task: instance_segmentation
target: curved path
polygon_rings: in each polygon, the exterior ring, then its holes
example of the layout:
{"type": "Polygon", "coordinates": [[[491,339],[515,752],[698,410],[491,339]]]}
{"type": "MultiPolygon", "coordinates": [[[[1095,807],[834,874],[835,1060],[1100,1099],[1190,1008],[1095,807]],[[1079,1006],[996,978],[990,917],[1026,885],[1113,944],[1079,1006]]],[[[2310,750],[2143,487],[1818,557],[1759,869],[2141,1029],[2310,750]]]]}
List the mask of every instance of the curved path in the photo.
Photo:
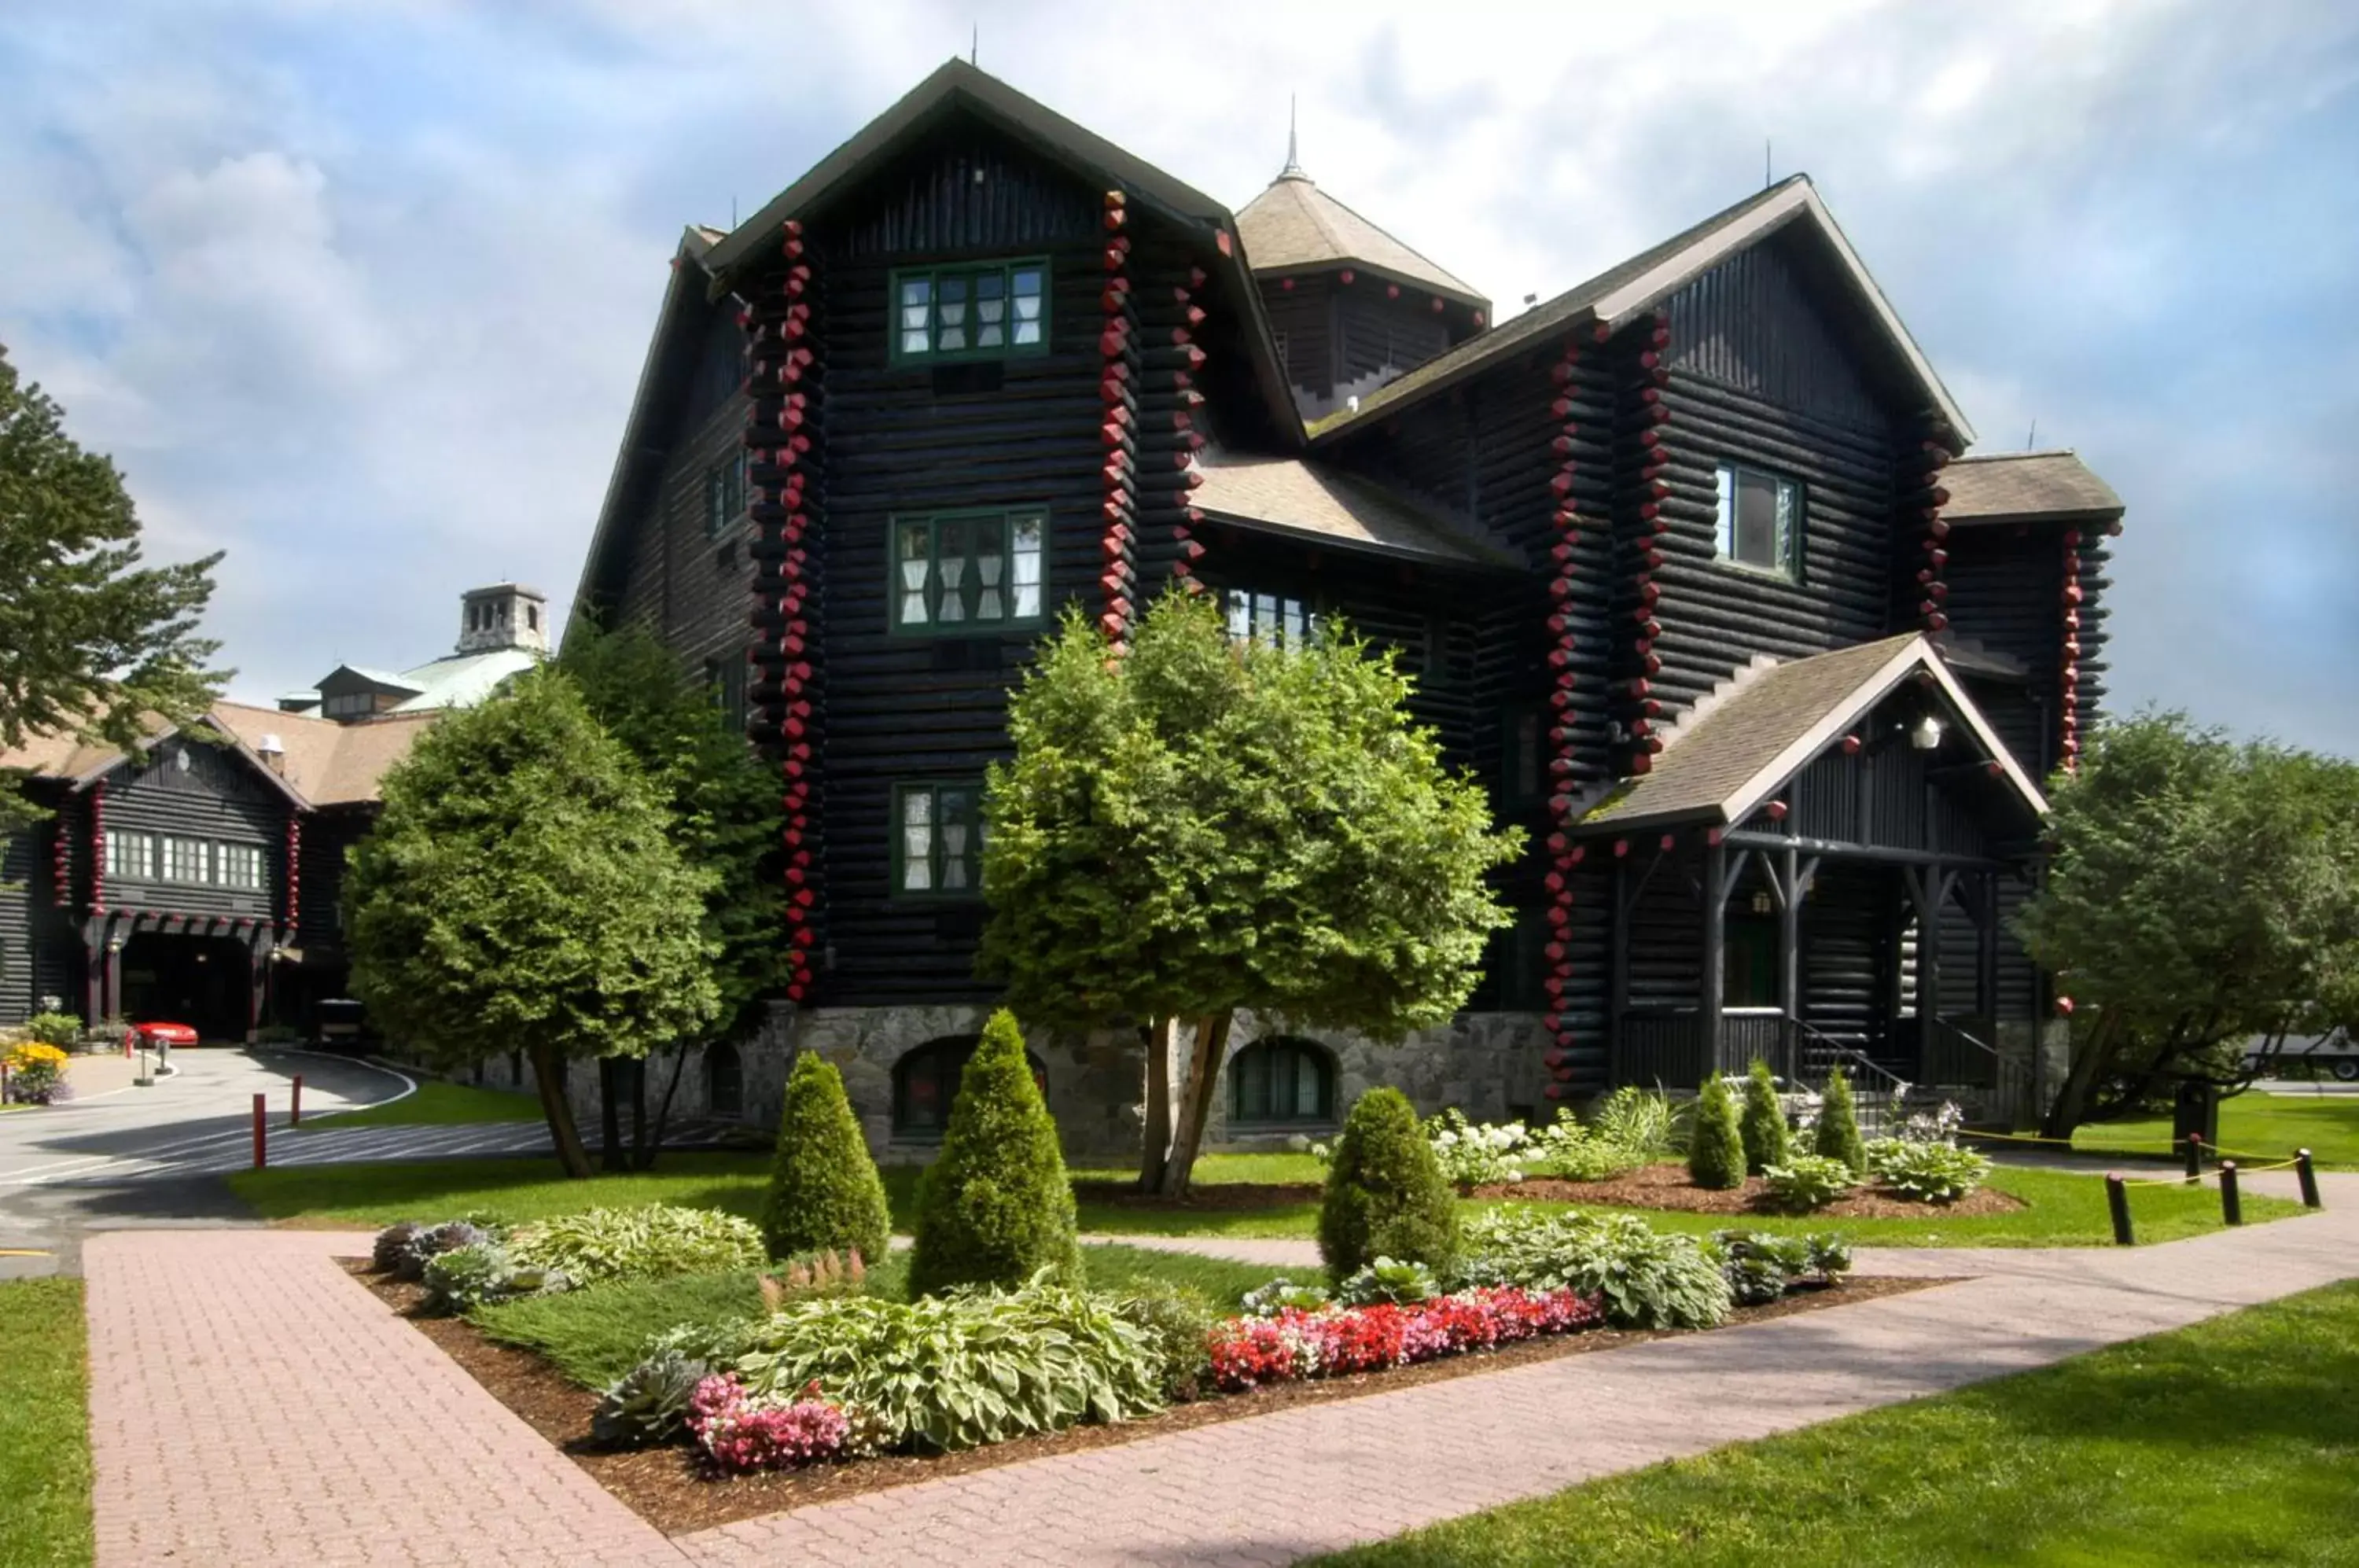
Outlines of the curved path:
{"type": "Polygon", "coordinates": [[[2148,1248],[1882,1252],[1864,1267],[1889,1273],[1975,1276],[1962,1282],[1724,1331],[1449,1379],[936,1480],[669,1539],[603,1491],[339,1268],[335,1258],[364,1249],[363,1235],[289,1231],[114,1232],[87,1244],[99,1568],[182,1563],[269,1564],[666,1564],[1282,1563],[1654,1462],[1959,1387],[2359,1274],[2359,1176],[2326,1176],[2328,1212],[2148,1248]],[[1282,1465],[1284,1508],[1270,1507],[1272,1475],[1282,1465]]]}

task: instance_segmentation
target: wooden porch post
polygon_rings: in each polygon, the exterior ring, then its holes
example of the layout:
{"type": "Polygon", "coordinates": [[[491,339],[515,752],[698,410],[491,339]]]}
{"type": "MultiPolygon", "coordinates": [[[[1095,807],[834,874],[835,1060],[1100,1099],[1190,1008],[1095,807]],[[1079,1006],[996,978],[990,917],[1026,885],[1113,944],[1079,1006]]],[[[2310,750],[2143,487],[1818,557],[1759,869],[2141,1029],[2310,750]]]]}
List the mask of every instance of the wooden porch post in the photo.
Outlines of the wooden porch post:
{"type": "Polygon", "coordinates": [[[1624,1016],[1628,1008],[1629,928],[1629,882],[1626,859],[1616,855],[1612,867],[1609,942],[1609,989],[1606,1023],[1610,1083],[1618,1087],[1624,1083],[1624,1016]]]}
{"type": "Polygon", "coordinates": [[[84,1007],[87,1025],[94,1029],[105,1016],[106,930],[108,922],[103,917],[92,916],[83,920],[82,932],[85,948],[84,1007]]]}
{"type": "Polygon", "coordinates": [[[122,956],[115,944],[118,938],[127,944],[131,934],[129,927],[118,928],[114,918],[110,917],[102,923],[103,975],[102,996],[103,1017],[118,1018],[123,1014],[122,988],[122,956]]]}
{"type": "Polygon", "coordinates": [[[1725,846],[1716,843],[1706,845],[1701,886],[1704,902],[1698,1027],[1701,1040],[1703,1075],[1718,1073],[1724,996],[1724,915],[1727,889],[1726,870],[1728,855],[1725,846]]]}

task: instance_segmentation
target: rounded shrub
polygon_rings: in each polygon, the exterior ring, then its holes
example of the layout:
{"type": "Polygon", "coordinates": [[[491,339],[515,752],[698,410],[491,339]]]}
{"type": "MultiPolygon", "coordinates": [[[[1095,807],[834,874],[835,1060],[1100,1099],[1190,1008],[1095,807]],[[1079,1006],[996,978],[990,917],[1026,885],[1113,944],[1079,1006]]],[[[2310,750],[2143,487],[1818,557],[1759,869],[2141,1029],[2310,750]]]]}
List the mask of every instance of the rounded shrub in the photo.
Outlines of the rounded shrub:
{"type": "Polygon", "coordinates": [[[1076,1210],[1053,1121],[1032,1076],[1018,1024],[1010,1011],[995,1012],[962,1074],[940,1155],[922,1181],[909,1277],[912,1295],[932,1294],[962,1284],[1018,1287],[1044,1268],[1076,1286],[1083,1277],[1076,1233],[1076,1210]]]}
{"type": "Polygon", "coordinates": [[[1867,1165],[1864,1143],[1858,1124],[1854,1097],[1846,1074],[1837,1066],[1831,1073],[1823,1094],[1814,1134],[1812,1153],[1843,1162],[1853,1172],[1865,1171],[1867,1165]]]}
{"type": "Polygon", "coordinates": [[[1318,1224],[1321,1250],[1332,1282],[1339,1283],[1383,1258],[1404,1263],[1420,1263],[1443,1275],[1454,1265],[1459,1248],[1458,1217],[1452,1191],[1407,1097],[1397,1089],[1383,1087],[1368,1091],[1353,1105],[1333,1151],[1318,1224]]]}
{"type": "Polygon", "coordinates": [[[890,1237],[890,1214],[886,1192],[835,1066],[808,1050],[799,1055],[785,1089],[775,1160],[761,1222],[766,1248],[773,1259],[825,1252],[857,1253],[867,1262],[883,1261],[890,1237]]]}
{"type": "Polygon", "coordinates": [[[1735,1110],[1723,1079],[1716,1073],[1706,1082],[1698,1098],[1690,1141],[1688,1164],[1690,1179],[1697,1186],[1725,1191],[1742,1186],[1745,1174],[1745,1150],[1739,1133],[1735,1110]]]}
{"type": "Polygon", "coordinates": [[[1768,1063],[1756,1057],[1751,1063],[1745,1085],[1740,1129],[1747,1173],[1763,1174],[1770,1166],[1786,1164],[1789,1152],[1789,1136],[1784,1111],[1768,1063]]]}

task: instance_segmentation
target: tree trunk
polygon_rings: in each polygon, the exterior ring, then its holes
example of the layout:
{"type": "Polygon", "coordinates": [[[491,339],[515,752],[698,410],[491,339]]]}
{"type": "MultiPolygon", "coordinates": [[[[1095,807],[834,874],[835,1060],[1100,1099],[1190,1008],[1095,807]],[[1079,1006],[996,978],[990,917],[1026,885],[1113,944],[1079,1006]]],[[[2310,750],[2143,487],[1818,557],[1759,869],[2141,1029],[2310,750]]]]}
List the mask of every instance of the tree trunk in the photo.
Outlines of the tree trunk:
{"type": "Polygon", "coordinates": [[[1178,1018],[1169,1015],[1156,1017],[1146,1030],[1146,1101],[1141,1170],[1137,1186],[1144,1192],[1160,1192],[1171,1148],[1171,1093],[1170,1062],[1177,1038],[1178,1018]]]}
{"type": "Polygon", "coordinates": [[[623,1173],[628,1167],[621,1135],[620,1101],[623,1077],[627,1066],[626,1059],[609,1056],[599,1058],[601,1130],[602,1142],[599,1164],[601,1170],[610,1173],[623,1173]]]}
{"type": "Polygon", "coordinates": [[[1166,1196],[1184,1196],[1190,1190],[1192,1170],[1208,1120],[1234,1018],[1233,1008],[1198,1018],[1185,1095],[1180,1106],[1171,1152],[1164,1171],[1160,1190],[1166,1196]]]}
{"type": "Polygon", "coordinates": [[[643,1144],[634,1151],[635,1168],[641,1171],[651,1169],[661,1146],[670,1108],[685,1062],[686,1047],[674,1049],[674,1063],[655,1116],[652,1130],[643,1144]]]}
{"type": "Polygon", "coordinates": [[[562,1059],[553,1046],[544,1041],[535,1043],[529,1050],[538,1093],[560,1164],[567,1178],[586,1180],[593,1173],[559,1076],[562,1059]]]}
{"type": "Polygon", "coordinates": [[[2066,1081],[2043,1122],[2040,1135],[2049,1138],[2070,1138],[2074,1128],[2084,1120],[2097,1083],[2110,1065],[2114,1053],[2116,1014],[2102,1015],[2082,1050],[2072,1056],[2066,1081]]]}

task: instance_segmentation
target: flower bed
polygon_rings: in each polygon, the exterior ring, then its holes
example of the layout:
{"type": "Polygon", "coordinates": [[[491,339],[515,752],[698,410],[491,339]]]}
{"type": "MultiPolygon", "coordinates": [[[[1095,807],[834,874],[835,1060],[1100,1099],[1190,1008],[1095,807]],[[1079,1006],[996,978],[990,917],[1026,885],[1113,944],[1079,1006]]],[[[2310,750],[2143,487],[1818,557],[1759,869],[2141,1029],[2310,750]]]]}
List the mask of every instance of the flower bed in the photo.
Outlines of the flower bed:
{"type": "Polygon", "coordinates": [[[1473,1290],[1410,1304],[1381,1303],[1359,1307],[1282,1308],[1272,1318],[1233,1317],[1214,1329],[1207,1344],[1215,1388],[1237,1393],[1267,1384],[1404,1366],[1535,1337],[1597,1326],[1605,1320],[1598,1300],[1567,1290],[1528,1291],[1513,1286],[1473,1290]]]}

